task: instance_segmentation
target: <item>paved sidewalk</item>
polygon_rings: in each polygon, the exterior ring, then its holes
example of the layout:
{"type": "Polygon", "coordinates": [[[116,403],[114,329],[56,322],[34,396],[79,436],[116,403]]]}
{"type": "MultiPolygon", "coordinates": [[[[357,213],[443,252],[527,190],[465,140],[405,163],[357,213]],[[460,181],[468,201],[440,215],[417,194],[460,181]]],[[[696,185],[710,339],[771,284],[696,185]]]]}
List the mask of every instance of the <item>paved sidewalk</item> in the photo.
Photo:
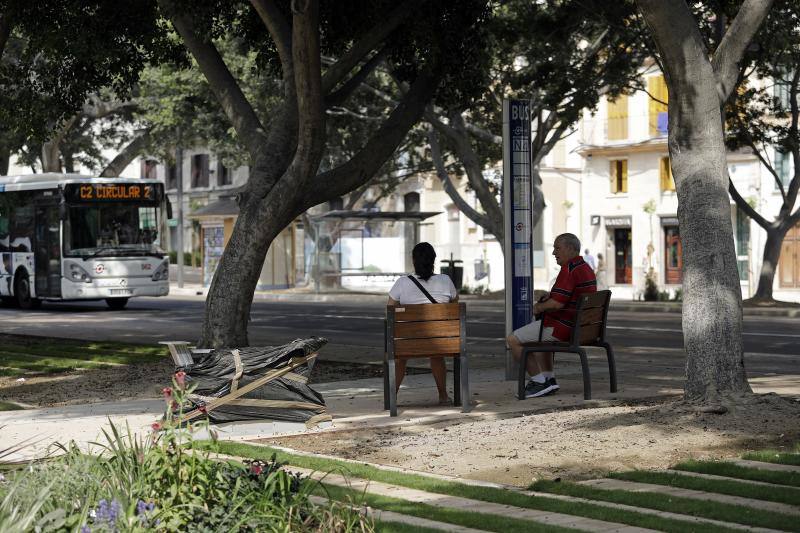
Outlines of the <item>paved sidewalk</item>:
{"type": "MultiPolygon", "coordinates": [[[[315,293],[312,288],[291,288],[293,289],[255,291],[254,300],[290,302],[337,302],[341,303],[356,302],[369,302],[378,303],[385,302],[388,296],[384,293],[347,291],[348,290],[315,293]]],[[[611,310],[622,312],[641,312],[680,313],[682,304],[678,302],[649,302],[624,300],[611,298],[611,310]]],[[[800,317],[800,307],[754,307],[745,306],[743,310],[744,316],[791,317],[800,317]]],[[[179,288],[173,279],[170,288],[170,294],[174,295],[205,298],[208,290],[198,283],[185,283],[183,287],[179,288]]],[[[504,306],[504,300],[500,298],[471,295],[460,295],[460,300],[475,304],[501,308],[504,306]]]]}

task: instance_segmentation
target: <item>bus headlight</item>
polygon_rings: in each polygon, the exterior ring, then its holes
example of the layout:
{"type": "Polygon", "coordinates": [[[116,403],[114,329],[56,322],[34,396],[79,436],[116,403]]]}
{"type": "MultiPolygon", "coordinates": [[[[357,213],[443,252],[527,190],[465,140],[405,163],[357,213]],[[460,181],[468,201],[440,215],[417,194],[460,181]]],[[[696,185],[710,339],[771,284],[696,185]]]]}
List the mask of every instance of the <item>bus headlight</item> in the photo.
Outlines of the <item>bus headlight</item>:
{"type": "Polygon", "coordinates": [[[85,269],[75,263],[69,263],[69,278],[71,281],[78,282],[91,283],[91,277],[85,269]]]}
{"type": "Polygon", "coordinates": [[[169,261],[165,259],[159,266],[156,270],[151,277],[151,280],[154,281],[169,280],[169,261]]]}

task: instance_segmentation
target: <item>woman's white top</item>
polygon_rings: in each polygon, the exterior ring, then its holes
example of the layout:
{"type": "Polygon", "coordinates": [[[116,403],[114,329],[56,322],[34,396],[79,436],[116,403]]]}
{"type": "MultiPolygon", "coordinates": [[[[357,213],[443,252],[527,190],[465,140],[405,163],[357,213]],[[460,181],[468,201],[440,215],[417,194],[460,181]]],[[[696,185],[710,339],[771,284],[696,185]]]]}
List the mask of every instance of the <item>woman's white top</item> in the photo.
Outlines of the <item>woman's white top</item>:
{"type": "MultiPolygon", "coordinates": [[[[443,274],[435,274],[426,281],[415,274],[413,275],[438,303],[448,303],[457,297],[457,291],[450,277],[443,274]]],[[[407,275],[399,278],[390,290],[389,295],[392,299],[398,302],[402,305],[417,304],[427,304],[431,302],[407,275]]]]}

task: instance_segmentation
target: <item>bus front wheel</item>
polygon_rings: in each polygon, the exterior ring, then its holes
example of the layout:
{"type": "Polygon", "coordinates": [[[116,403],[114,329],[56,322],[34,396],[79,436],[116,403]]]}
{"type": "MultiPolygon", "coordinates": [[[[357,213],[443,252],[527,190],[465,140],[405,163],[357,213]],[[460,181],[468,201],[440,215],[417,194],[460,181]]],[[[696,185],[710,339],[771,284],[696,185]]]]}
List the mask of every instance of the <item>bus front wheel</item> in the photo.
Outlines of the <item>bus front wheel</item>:
{"type": "Polygon", "coordinates": [[[41,302],[39,299],[31,297],[30,277],[25,273],[21,273],[17,275],[15,282],[15,298],[18,306],[23,309],[37,309],[41,306],[41,302]]]}
{"type": "Polygon", "coordinates": [[[128,302],[129,298],[123,298],[106,298],[105,300],[109,308],[116,310],[120,310],[124,309],[128,302]]]}

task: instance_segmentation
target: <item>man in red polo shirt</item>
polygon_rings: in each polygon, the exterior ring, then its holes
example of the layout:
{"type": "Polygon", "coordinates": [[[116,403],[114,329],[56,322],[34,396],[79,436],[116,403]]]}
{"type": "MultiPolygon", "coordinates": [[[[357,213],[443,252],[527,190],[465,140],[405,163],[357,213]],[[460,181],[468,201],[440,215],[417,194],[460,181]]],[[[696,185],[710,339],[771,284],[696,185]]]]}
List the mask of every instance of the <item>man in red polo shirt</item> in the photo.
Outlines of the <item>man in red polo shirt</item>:
{"type": "MultiPolygon", "coordinates": [[[[555,238],[553,254],[561,269],[550,293],[533,306],[534,316],[546,311],[544,322],[537,320],[516,330],[506,338],[513,356],[516,360],[520,358],[524,343],[538,341],[541,329],[541,341],[568,341],[572,330],[576,304],[580,295],[597,291],[596,275],[590,265],[584,261],[580,254],[581,245],[579,240],[574,234],[566,233],[555,238]]],[[[550,394],[559,389],[554,374],[554,354],[550,352],[537,352],[527,359],[527,370],[531,377],[526,389],[526,398],[538,397],[550,394]]]]}

